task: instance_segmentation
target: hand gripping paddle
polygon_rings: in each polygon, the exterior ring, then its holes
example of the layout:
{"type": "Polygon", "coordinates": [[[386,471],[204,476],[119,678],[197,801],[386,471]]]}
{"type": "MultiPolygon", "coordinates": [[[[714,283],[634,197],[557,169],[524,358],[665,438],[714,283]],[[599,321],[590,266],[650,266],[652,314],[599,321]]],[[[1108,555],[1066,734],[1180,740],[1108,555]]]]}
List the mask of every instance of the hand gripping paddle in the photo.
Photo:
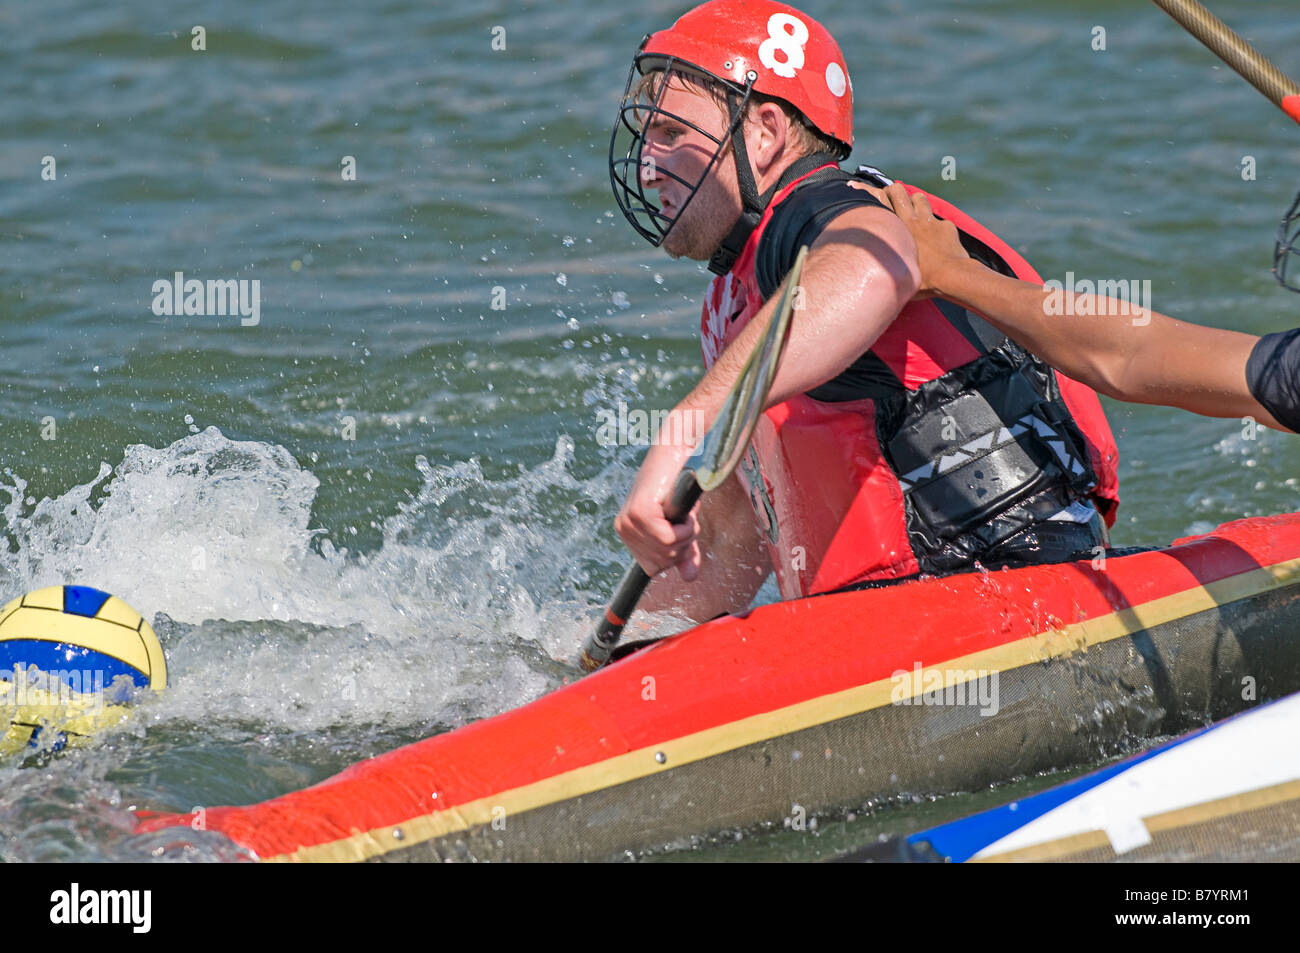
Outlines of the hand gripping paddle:
{"type": "MultiPolygon", "coordinates": [[[[664,508],[665,515],[674,525],[684,522],[703,492],[717,488],[731,475],[747,447],[755,426],[764,410],[787,334],[797,289],[808,250],[805,245],[799,252],[786,280],[784,293],[762,337],[755,346],[713,423],[677,478],[670,498],[664,508]]],[[[608,661],[621,636],[624,626],[651,579],[639,564],[633,563],[626,572],[599,625],[585,643],[579,658],[579,666],[586,672],[594,671],[608,661]]]]}

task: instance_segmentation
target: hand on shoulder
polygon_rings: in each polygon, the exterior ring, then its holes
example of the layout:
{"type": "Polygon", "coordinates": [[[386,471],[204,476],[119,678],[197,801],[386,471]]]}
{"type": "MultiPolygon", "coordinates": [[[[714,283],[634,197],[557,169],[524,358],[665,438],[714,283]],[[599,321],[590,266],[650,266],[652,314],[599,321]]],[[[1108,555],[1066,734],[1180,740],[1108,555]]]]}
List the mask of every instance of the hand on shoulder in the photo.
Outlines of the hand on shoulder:
{"type": "Polygon", "coordinates": [[[920,286],[915,297],[918,299],[943,296],[947,274],[971,259],[960,243],[956,226],[935,216],[927,197],[921,192],[909,194],[901,184],[895,183],[882,190],[857,181],[848,183],[853,187],[866,190],[893,211],[907,228],[916,244],[920,276],[920,286]]]}

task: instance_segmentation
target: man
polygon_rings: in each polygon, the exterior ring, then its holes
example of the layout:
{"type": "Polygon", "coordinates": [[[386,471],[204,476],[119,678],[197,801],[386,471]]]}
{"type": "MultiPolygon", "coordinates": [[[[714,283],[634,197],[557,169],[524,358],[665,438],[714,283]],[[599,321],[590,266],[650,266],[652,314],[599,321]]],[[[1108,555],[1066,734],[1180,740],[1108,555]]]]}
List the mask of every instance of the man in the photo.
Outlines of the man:
{"type": "Polygon", "coordinates": [[[1117,300],[1095,295],[1079,296],[1073,314],[1055,315],[1047,299],[1050,292],[1039,285],[996,274],[968,256],[960,243],[956,227],[936,217],[926,197],[895,182],[883,190],[866,188],[896,211],[917,244],[921,281],[919,297],[939,296],[980,311],[992,323],[1063,372],[1118,400],[1178,407],[1210,417],[1249,418],[1275,429],[1300,431],[1300,329],[1259,336],[1185,323],[1153,311],[1145,321],[1117,320],[1114,315],[1128,312],[1117,300]]]}
{"type": "MultiPolygon", "coordinates": [[[[842,54],[826,29],[799,10],[771,0],[712,0],[645,40],[632,65],[611,144],[611,177],[621,210],[638,232],[673,256],[707,260],[716,277],[706,296],[701,332],[707,374],[675,410],[711,422],[775,306],[780,286],[801,244],[810,246],[788,342],[769,400],[740,473],[704,499],[689,521],[675,527],[664,518],[663,502],[691,447],[652,445],[615,524],[620,536],[649,575],[678,568],[652,584],[643,607],[679,606],[696,620],[744,609],[770,571],[786,599],[862,583],[985,565],[1061,560],[1103,544],[1118,503],[1114,441],[1094,393],[1056,373],[977,316],[948,301],[911,301],[919,288],[915,244],[900,220],[836,165],[852,148],[852,92],[842,54]]],[[[1037,279],[1020,257],[976,223],[962,217],[968,240],[991,267],[1037,279]]]]}

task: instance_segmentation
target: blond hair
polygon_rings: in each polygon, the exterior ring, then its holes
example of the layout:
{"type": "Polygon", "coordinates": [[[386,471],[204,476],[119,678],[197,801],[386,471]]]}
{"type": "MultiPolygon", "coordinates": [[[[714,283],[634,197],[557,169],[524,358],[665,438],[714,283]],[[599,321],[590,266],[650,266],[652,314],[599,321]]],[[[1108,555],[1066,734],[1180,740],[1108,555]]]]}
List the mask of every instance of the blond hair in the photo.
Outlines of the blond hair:
{"type": "MultiPolygon", "coordinates": [[[[799,156],[823,152],[838,156],[845,150],[842,144],[818,131],[799,110],[785,100],[754,91],[750,93],[745,120],[750,121],[749,111],[765,103],[773,103],[782,109],[788,120],[788,139],[799,156]]],[[[729,124],[731,117],[725,87],[717,80],[696,74],[672,70],[671,76],[692,90],[712,97],[729,124]]],[[[657,81],[665,74],[662,68],[648,70],[641,78],[633,91],[633,102],[653,103],[658,91],[657,81]]]]}

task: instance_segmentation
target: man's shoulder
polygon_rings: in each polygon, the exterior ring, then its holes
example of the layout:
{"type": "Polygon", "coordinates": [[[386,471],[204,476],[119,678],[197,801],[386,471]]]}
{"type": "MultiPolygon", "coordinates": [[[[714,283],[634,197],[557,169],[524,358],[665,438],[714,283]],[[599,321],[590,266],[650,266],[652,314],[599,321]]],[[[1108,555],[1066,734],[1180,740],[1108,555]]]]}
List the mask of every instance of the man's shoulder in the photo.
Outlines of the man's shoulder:
{"type": "Polygon", "coordinates": [[[776,206],[762,234],[755,256],[755,279],[764,298],[771,297],[793,264],[799,248],[814,241],[831,221],[850,209],[864,207],[887,208],[867,191],[852,184],[863,181],[847,171],[836,168],[817,173],[799,185],[776,206]]]}

